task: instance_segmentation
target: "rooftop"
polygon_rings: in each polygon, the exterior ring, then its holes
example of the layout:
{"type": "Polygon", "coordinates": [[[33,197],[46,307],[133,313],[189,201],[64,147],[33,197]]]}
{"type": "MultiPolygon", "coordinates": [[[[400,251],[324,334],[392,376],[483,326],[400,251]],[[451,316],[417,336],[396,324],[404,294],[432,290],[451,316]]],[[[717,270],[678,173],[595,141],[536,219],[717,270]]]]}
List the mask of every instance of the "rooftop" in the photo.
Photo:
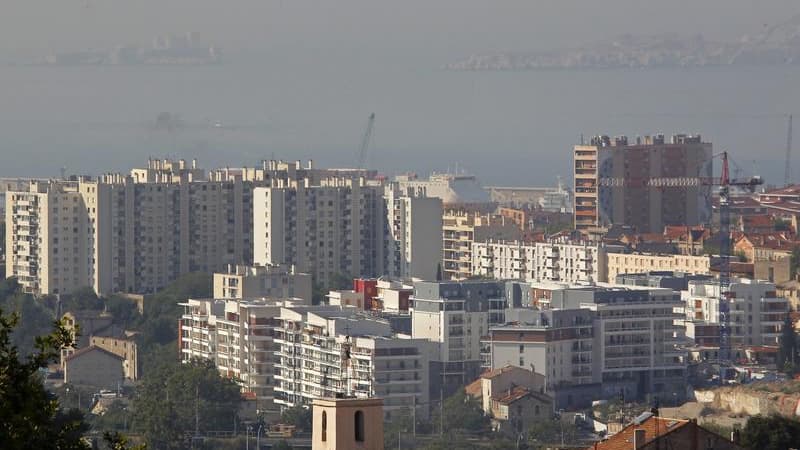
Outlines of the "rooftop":
{"type": "Polygon", "coordinates": [[[587,449],[602,450],[629,450],[633,448],[634,434],[634,430],[645,430],[645,442],[651,442],[684,426],[692,422],[688,420],[664,418],[653,416],[652,413],[645,413],[632,423],[606,440],[598,442],[587,449]]]}

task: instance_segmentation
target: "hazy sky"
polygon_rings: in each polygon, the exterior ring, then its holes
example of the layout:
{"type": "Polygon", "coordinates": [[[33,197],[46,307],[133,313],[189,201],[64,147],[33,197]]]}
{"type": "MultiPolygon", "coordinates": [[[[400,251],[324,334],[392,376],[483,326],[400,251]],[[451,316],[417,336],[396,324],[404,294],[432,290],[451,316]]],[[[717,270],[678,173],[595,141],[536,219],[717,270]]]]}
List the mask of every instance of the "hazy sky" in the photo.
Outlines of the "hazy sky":
{"type": "Polygon", "coordinates": [[[568,174],[571,147],[582,133],[701,132],[719,148],[727,148],[747,161],[758,158],[766,171],[781,175],[787,113],[800,105],[799,67],[763,67],[695,68],[687,70],[486,73],[444,72],[440,66],[474,53],[564,48],[622,34],[701,33],[708,39],[730,40],[800,14],[799,0],[171,0],[0,0],[0,61],[31,61],[56,52],[111,48],[123,44],[149,44],[154,35],[198,31],[203,40],[221,47],[226,57],[220,66],[78,67],[0,66],[0,176],[56,174],[64,166],[94,174],[107,170],[125,170],[151,156],[201,157],[204,166],[251,164],[270,156],[289,159],[314,158],[321,164],[350,164],[369,112],[378,114],[373,159],[387,170],[444,170],[455,160],[490,182],[535,185],[553,182],[556,173],[568,174]],[[163,137],[144,126],[163,110],[178,113],[195,127],[163,137]],[[216,120],[241,127],[231,131],[196,130],[216,120]]]}
{"type": "Polygon", "coordinates": [[[111,46],[120,43],[147,42],[153,34],[194,30],[231,52],[241,49],[296,49],[406,51],[461,54],[474,51],[497,50],[516,50],[571,45],[624,32],[647,33],[674,31],[689,33],[703,32],[709,38],[736,36],[800,12],[800,3],[795,0],[499,0],[88,0],[1,0],[0,5],[0,53],[15,55],[111,46]]]}

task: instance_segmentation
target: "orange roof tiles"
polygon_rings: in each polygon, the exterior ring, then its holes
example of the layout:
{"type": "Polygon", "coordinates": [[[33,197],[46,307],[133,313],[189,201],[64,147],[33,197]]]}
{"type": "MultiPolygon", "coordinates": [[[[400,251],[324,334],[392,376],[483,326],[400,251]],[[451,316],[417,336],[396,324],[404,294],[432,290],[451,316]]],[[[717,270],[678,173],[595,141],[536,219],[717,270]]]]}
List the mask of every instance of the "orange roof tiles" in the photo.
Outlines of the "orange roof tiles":
{"type": "Polygon", "coordinates": [[[600,450],[629,450],[633,449],[634,430],[641,429],[645,430],[645,442],[649,442],[659,437],[672,432],[690,423],[688,420],[663,418],[659,417],[649,417],[640,424],[632,423],[606,440],[598,442],[592,446],[587,448],[587,450],[593,449],[600,450]]]}

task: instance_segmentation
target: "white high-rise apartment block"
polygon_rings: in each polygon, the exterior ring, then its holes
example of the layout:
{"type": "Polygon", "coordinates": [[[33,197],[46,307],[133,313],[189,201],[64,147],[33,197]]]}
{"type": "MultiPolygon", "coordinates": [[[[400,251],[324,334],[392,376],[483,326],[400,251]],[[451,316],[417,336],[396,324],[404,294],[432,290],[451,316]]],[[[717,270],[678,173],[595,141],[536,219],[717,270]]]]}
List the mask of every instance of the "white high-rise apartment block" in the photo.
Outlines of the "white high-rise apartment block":
{"type": "Polygon", "coordinates": [[[429,362],[432,344],[424,340],[392,337],[389,323],[361,314],[356,308],[323,306],[310,307],[290,307],[282,309],[279,319],[282,324],[276,329],[275,342],[277,346],[275,402],[285,407],[310,404],[313,399],[333,398],[339,395],[351,395],[358,398],[383,397],[385,414],[389,419],[394,411],[420,405],[416,411],[422,418],[427,415],[429,394],[429,362]]]}
{"type": "Polygon", "coordinates": [[[388,213],[387,273],[390,277],[404,279],[417,278],[425,280],[435,280],[438,272],[442,269],[442,221],[443,211],[441,199],[433,197],[417,197],[400,190],[395,183],[387,186],[385,195],[388,213]]]}
{"type": "Polygon", "coordinates": [[[681,400],[685,392],[687,353],[682,347],[685,342],[682,328],[674,323],[681,316],[673,311],[681,304],[680,295],[670,289],[658,288],[631,289],[608,285],[601,286],[552,289],[551,310],[519,310],[506,312],[509,323],[491,328],[483,342],[483,359],[485,368],[498,368],[506,365],[533,366],[535,371],[546,376],[548,391],[555,391],[558,407],[585,406],[586,401],[616,397],[622,393],[628,398],[643,398],[649,393],[681,400]]]}
{"type": "Polygon", "coordinates": [[[312,274],[316,282],[326,285],[334,276],[379,276],[384,274],[386,221],[386,213],[383,197],[383,186],[363,179],[331,178],[322,180],[319,185],[312,185],[310,179],[282,181],[271,187],[256,188],[254,192],[254,262],[261,265],[278,264],[294,265],[299,271],[312,274]]]}
{"type": "Polygon", "coordinates": [[[26,292],[37,294],[54,294],[67,293],[82,287],[99,288],[99,282],[107,273],[107,256],[98,252],[96,242],[101,239],[99,223],[102,219],[98,214],[98,202],[104,197],[95,182],[75,181],[34,181],[7,192],[5,210],[6,233],[5,237],[7,252],[6,277],[16,277],[26,292]]]}
{"type": "MultiPolygon", "coordinates": [[[[742,348],[746,346],[779,345],[784,320],[789,311],[788,299],[777,296],[775,284],[771,282],[741,278],[743,279],[733,279],[728,290],[729,294],[730,324],[730,342],[735,354],[743,355],[742,348]]],[[[686,319],[695,325],[712,324],[719,325],[719,283],[713,280],[701,281],[689,281],[688,292],[684,293],[686,319]]]]}
{"type": "Polygon", "coordinates": [[[571,283],[603,281],[606,276],[605,263],[606,265],[605,249],[601,244],[587,243],[574,243],[563,241],[530,243],[495,241],[473,242],[472,261],[473,275],[486,276],[498,279],[512,279],[530,282],[544,282],[549,281],[571,283]]]}
{"type": "Polygon", "coordinates": [[[13,186],[6,193],[6,220],[8,225],[6,236],[8,260],[6,275],[17,277],[26,291],[37,294],[64,294],[86,285],[100,294],[119,292],[154,292],[185,273],[219,271],[229,264],[252,263],[252,188],[263,183],[264,171],[226,169],[214,172],[206,180],[204,171],[182,161],[149,160],[147,168],[132,170],[131,175],[106,175],[97,180],[87,179],[37,181],[13,186]]]}
{"type": "Polygon", "coordinates": [[[311,304],[312,290],[312,280],[309,274],[297,272],[294,267],[282,265],[270,266],[257,266],[229,265],[225,271],[213,273],[213,298],[223,299],[286,298],[300,298],[311,304]]]}
{"type": "Polygon", "coordinates": [[[275,317],[279,316],[282,307],[296,304],[297,299],[287,301],[265,300],[237,300],[191,299],[179,305],[184,307],[179,338],[179,346],[181,350],[181,360],[187,362],[195,358],[205,359],[213,361],[222,376],[237,380],[244,392],[254,397],[258,403],[257,408],[263,412],[278,412],[273,399],[273,389],[275,385],[275,367],[278,360],[275,355],[276,347],[273,341],[275,329],[280,323],[275,317]]]}

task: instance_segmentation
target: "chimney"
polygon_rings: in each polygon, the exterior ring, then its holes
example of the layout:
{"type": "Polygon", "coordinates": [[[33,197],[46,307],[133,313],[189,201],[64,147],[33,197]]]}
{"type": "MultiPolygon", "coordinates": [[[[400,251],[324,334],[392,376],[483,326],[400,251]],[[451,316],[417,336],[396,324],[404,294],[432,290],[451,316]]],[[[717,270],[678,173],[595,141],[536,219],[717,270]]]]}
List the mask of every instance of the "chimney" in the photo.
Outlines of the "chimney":
{"type": "Polygon", "coordinates": [[[633,445],[633,449],[636,450],[644,446],[646,438],[646,429],[635,429],[634,432],[633,445]]]}

